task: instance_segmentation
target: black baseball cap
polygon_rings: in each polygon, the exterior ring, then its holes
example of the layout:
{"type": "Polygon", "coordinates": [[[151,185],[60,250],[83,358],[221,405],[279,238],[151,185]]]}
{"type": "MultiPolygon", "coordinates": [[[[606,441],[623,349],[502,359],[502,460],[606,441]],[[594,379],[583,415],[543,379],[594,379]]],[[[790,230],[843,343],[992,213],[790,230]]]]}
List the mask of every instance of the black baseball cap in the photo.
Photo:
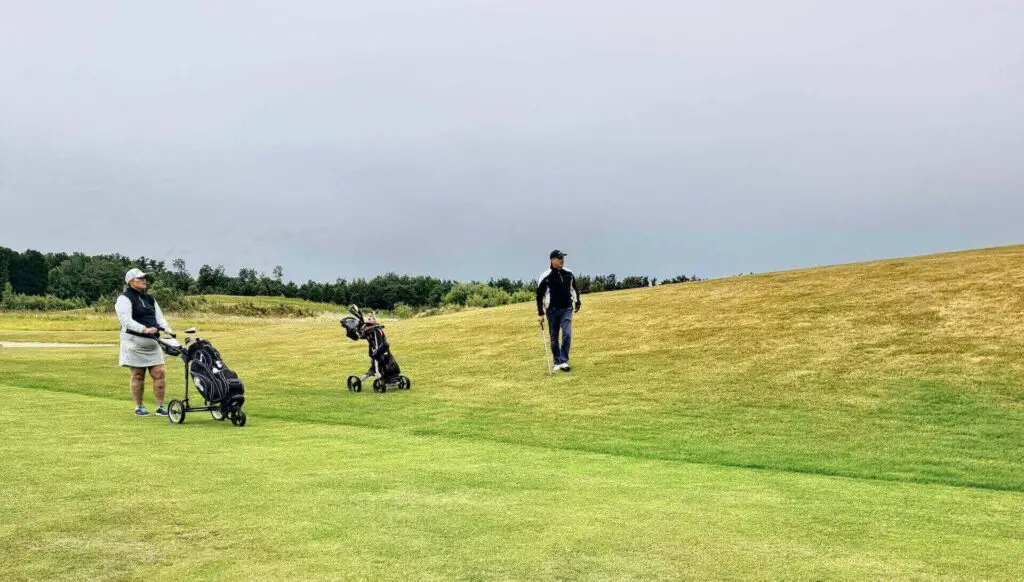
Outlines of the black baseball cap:
{"type": "Polygon", "coordinates": [[[562,251],[556,249],[556,250],[551,251],[549,258],[551,259],[555,259],[556,258],[560,259],[564,258],[567,254],[562,251]]]}

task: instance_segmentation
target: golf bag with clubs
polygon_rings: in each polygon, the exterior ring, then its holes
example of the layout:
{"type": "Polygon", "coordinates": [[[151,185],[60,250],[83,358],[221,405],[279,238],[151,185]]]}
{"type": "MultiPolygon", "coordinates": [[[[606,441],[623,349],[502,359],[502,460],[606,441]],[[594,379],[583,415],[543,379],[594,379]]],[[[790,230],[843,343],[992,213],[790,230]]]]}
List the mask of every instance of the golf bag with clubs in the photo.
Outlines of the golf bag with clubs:
{"type": "Polygon", "coordinates": [[[340,322],[347,336],[354,341],[365,339],[369,345],[370,368],[364,376],[351,375],[347,382],[349,391],[358,392],[362,391],[362,382],[374,376],[373,388],[374,392],[384,393],[390,387],[402,390],[411,389],[411,381],[401,373],[400,367],[391,352],[390,346],[383,331],[384,326],[379,324],[373,315],[364,316],[357,306],[351,305],[348,310],[351,316],[343,318],[340,322]]]}
{"type": "Polygon", "coordinates": [[[168,405],[168,417],[171,422],[177,424],[183,423],[187,412],[208,411],[215,420],[229,420],[237,426],[245,426],[246,416],[242,408],[245,401],[244,392],[244,385],[235,372],[226,366],[219,352],[209,340],[196,336],[195,327],[185,331],[188,335],[184,346],[178,343],[174,335],[164,338],[156,338],[166,354],[173,357],[180,357],[185,365],[185,395],[183,400],[172,400],[168,405]],[[204,406],[191,407],[189,403],[189,377],[204,400],[204,406]]]}

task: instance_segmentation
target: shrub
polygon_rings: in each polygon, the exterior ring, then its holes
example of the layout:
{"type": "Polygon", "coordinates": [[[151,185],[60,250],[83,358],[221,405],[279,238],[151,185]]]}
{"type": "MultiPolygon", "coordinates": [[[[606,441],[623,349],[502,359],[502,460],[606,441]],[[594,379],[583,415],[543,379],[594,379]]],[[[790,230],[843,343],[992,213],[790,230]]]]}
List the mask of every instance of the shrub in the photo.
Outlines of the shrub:
{"type": "Polygon", "coordinates": [[[472,291],[473,284],[459,283],[455,283],[452,287],[445,295],[442,300],[444,305],[465,305],[468,298],[472,291]]]}
{"type": "Polygon", "coordinates": [[[414,316],[418,318],[423,317],[428,317],[447,314],[450,313],[456,313],[467,309],[461,305],[451,304],[440,307],[426,309],[419,312],[414,316]]]}
{"type": "Polygon", "coordinates": [[[491,307],[508,304],[511,300],[511,295],[502,289],[479,283],[455,284],[445,297],[445,304],[463,305],[469,307],[491,307]]]}
{"type": "Polygon", "coordinates": [[[208,303],[202,306],[202,311],[213,314],[254,317],[292,317],[296,318],[313,317],[320,313],[316,310],[300,305],[281,303],[274,304],[258,303],[247,301],[242,301],[235,303],[208,303]]]}
{"type": "MultiPolygon", "coordinates": [[[[159,284],[154,284],[149,294],[155,298],[164,314],[173,312],[178,313],[206,311],[207,302],[203,296],[185,296],[177,289],[159,284]]],[[[93,305],[94,312],[102,313],[110,313],[114,311],[116,302],[122,291],[101,296],[93,305]]]]}
{"type": "Polygon", "coordinates": [[[526,303],[530,302],[535,301],[536,297],[536,293],[528,290],[520,290],[511,295],[510,299],[510,303],[526,303]]]}
{"type": "Polygon", "coordinates": [[[410,306],[403,303],[397,303],[394,308],[392,314],[395,318],[402,319],[406,319],[414,317],[416,313],[414,309],[410,306]]]}
{"type": "Polygon", "coordinates": [[[466,307],[477,307],[484,308],[509,304],[512,296],[507,292],[498,288],[487,286],[481,286],[473,291],[466,300],[466,307]]]}
{"type": "Polygon", "coordinates": [[[86,308],[85,302],[79,298],[66,299],[50,296],[25,295],[10,293],[5,293],[0,304],[0,309],[11,311],[62,311],[86,308]]]}
{"type": "Polygon", "coordinates": [[[157,302],[164,312],[171,312],[190,311],[186,308],[186,298],[183,292],[177,289],[156,281],[151,284],[148,292],[157,302]]]}

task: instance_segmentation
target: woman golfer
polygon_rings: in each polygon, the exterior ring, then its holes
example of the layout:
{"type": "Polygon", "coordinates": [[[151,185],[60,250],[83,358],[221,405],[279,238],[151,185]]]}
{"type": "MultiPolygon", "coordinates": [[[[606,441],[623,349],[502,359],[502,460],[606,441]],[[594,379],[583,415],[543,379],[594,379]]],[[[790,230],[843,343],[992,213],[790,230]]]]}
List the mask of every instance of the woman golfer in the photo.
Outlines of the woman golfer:
{"type": "Polygon", "coordinates": [[[155,413],[166,416],[167,412],[163,405],[165,390],[165,378],[164,355],[156,340],[151,338],[161,329],[170,333],[171,329],[155,299],[147,294],[147,275],[138,268],[133,268],[126,273],[125,280],[127,285],[123,294],[117,298],[115,309],[121,326],[119,366],[131,368],[130,390],[135,406],[135,415],[146,416],[150,414],[143,405],[143,398],[145,374],[148,369],[153,383],[153,389],[157,406],[155,413]]]}

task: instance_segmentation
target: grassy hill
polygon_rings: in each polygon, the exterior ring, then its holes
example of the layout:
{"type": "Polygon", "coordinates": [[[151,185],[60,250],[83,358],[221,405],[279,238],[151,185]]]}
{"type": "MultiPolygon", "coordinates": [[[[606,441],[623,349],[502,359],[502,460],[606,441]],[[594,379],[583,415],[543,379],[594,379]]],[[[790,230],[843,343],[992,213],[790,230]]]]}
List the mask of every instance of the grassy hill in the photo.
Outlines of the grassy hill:
{"type": "MultiPolygon", "coordinates": [[[[131,577],[157,573],[166,577],[505,578],[1015,578],[1024,557],[1020,526],[1024,494],[1024,246],[760,275],[587,296],[575,323],[573,374],[547,377],[531,304],[389,323],[388,335],[414,390],[383,395],[347,393],[344,378],[367,367],[365,344],[349,342],[331,320],[251,321],[227,318],[172,322],[178,329],[197,322],[247,383],[250,426],[240,430],[196,415],[179,427],[130,416],[126,373],[116,367],[116,350],[6,350],[0,353],[0,426],[18,427],[0,446],[2,472],[0,522],[0,577],[131,577]],[[225,491],[230,503],[209,491],[225,491]]],[[[0,338],[66,341],[72,334],[113,338],[90,317],[69,317],[56,326],[0,314],[0,338]]],[[[180,395],[180,363],[169,362],[170,394],[180,395]]]]}

